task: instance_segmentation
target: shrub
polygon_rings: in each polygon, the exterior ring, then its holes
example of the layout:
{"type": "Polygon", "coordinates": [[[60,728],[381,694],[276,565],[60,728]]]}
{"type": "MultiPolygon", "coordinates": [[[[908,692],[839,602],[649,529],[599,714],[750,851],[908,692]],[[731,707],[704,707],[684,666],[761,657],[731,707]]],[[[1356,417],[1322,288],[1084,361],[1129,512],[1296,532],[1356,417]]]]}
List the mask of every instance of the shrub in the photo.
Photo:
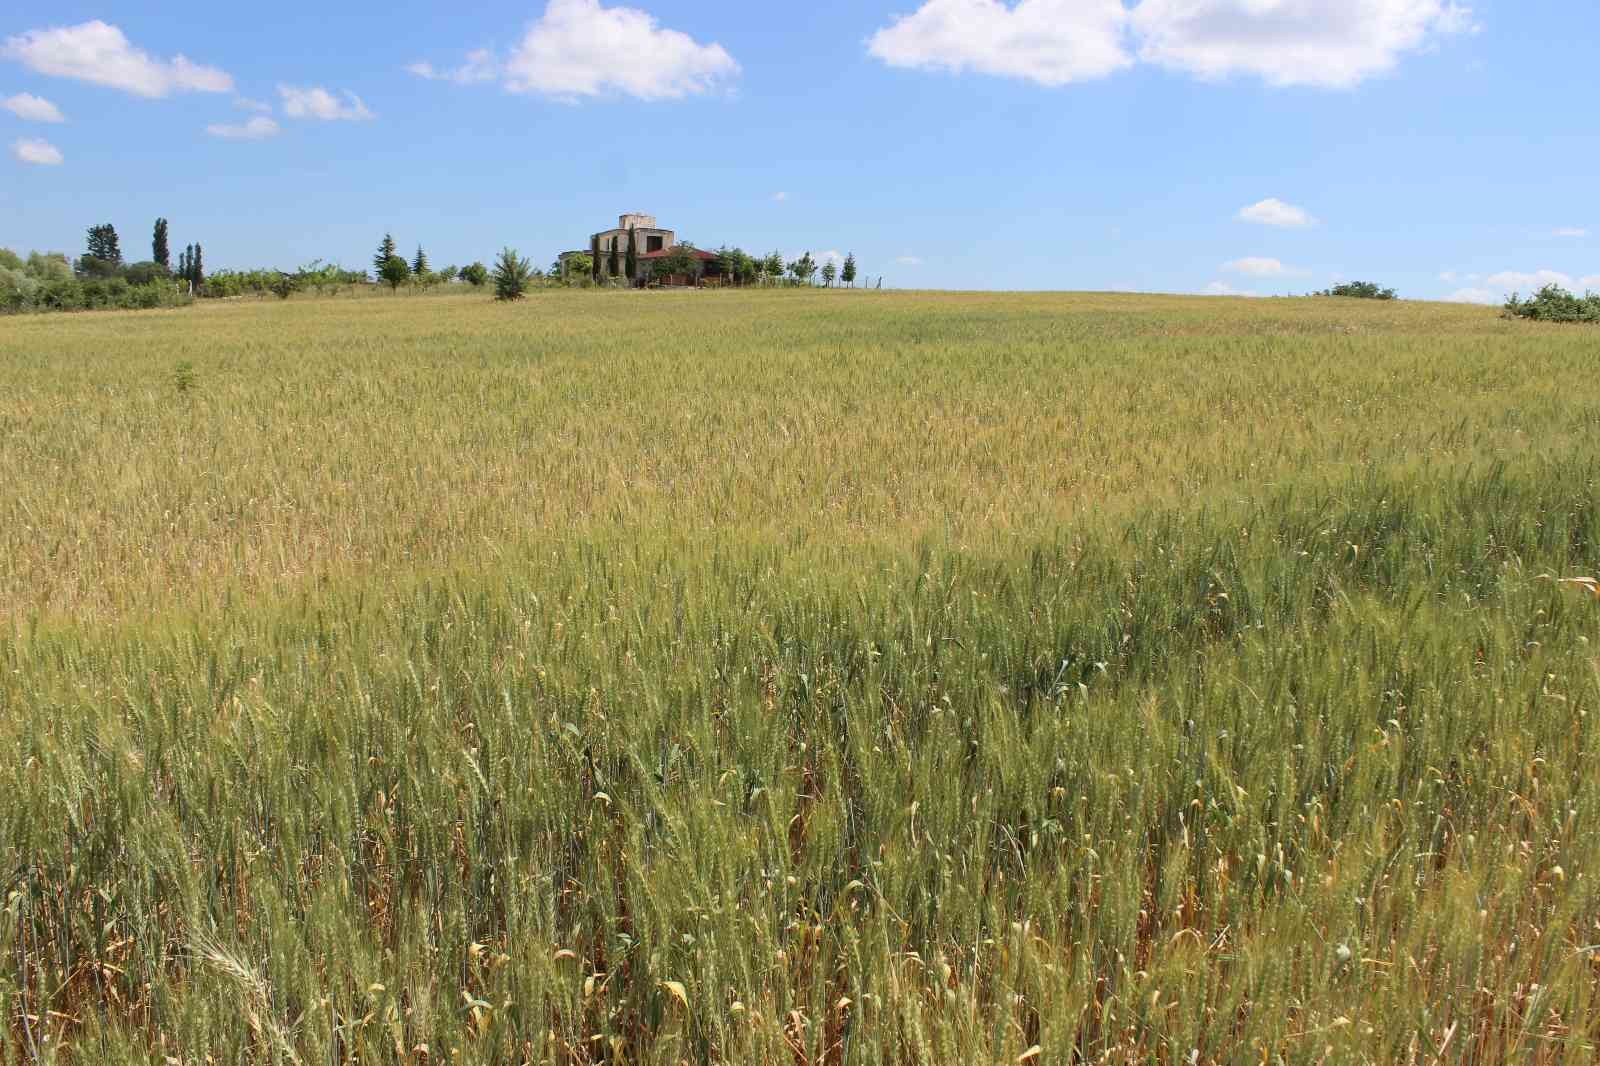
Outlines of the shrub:
{"type": "Polygon", "coordinates": [[[475,262],[460,270],[460,277],[474,287],[481,287],[486,284],[489,278],[488,268],[481,262],[475,262]]]}
{"type": "Polygon", "coordinates": [[[1524,318],[1538,321],[1600,323],[1600,294],[1591,293],[1579,298],[1559,285],[1547,285],[1529,300],[1523,301],[1514,293],[1503,307],[1507,316],[1524,318]]]}
{"type": "Polygon", "coordinates": [[[1391,288],[1381,288],[1375,283],[1356,281],[1341,284],[1313,294],[1317,296],[1354,298],[1384,300],[1397,300],[1396,290],[1391,288]]]}
{"type": "Polygon", "coordinates": [[[523,297],[532,275],[531,266],[527,259],[519,258],[515,250],[507,247],[502,252],[497,262],[493,273],[497,300],[515,300],[523,297]]]}
{"type": "Polygon", "coordinates": [[[395,291],[409,280],[411,273],[410,267],[405,260],[397,256],[390,256],[381,267],[380,274],[382,280],[390,285],[391,291],[395,291]]]}

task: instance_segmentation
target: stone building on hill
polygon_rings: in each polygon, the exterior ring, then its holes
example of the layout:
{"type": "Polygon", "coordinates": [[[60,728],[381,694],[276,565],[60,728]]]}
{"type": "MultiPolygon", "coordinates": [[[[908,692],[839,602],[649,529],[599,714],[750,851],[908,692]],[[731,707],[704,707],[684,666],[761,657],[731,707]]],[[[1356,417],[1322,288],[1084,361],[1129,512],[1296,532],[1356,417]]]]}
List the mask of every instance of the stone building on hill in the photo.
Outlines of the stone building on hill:
{"type": "Polygon", "coordinates": [[[640,212],[620,215],[618,227],[592,234],[589,249],[562,253],[560,261],[564,275],[572,258],[584,255],[591,255],[597,275],[607,276],[613,248],[615,250],[619,274],[625,274],[630,235],[634,242],[636,265],[630,284],[643,285],[654,279],[670,285],[693,285],[721,275],[716,255],[696,250],[690,257],[690,271],[684,274],[675,274],[668,278],[656,279],[656,265],[670,254],[677,244],[675,231],[658,227],[655,216],[640,212]]]}

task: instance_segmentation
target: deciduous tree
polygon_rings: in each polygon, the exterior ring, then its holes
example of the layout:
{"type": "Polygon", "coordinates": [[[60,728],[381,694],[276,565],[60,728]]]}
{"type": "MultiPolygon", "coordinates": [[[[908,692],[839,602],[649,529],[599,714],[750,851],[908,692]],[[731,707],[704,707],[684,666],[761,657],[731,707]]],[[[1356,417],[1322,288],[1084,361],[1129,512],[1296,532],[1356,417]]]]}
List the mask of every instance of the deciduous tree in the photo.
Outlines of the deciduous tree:
{"type": "Polygon", "coordinates": [[[381,266],[378,272],[383,281],[389,284],[392,292],[397,291],[399,287],[407,282],[411,275],[410,266],[400,257],[396,255],[389,257],[381,266]]]}

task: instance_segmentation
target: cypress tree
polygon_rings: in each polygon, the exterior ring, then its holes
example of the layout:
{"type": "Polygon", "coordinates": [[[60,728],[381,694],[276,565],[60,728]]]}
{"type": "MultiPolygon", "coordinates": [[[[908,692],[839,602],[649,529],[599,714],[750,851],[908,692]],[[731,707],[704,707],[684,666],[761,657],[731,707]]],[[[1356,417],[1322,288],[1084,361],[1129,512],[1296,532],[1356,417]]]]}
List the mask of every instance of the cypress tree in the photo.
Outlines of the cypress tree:
{"type": "Polygon", "coordinates": [[[197,293],[203,286],[205,277],[203,263],[203,252],[200,243],[195,243],[192,264],[193,286],[197,293]]]}
{"type": "Polygon", "coordinates": [[[374,270],[380,274],[388,260],[396,256],[396,246],[392,235],[386,233],[373,260],[374,270]]]}
{"type": "Polygon", "coordinates": [[[415,256],[411,265],[412,273],[420,278],[426,276],[429,268],[428,261],[423,248],[419,245],[415,256]]]}
{"type": "Polygon", "coordinates": [[[626,251],[625,265],[626,275],[630,283],[636,278],[638,271],[637,244],[635,227],[630,226],[628,233],[628,243],[626,251]]]}
{"type": "Polygon", "coordinates": [[[170,253],[168,241],[168,221],[164,218],[158,218],[155,223],[152,245],[152,260],[163,268],[170,269],[170,253]]]}
{"type": "Polygon", "coordinates": [[[608,255],[608,274],[613,277],[617,276],[620,270],[619,251],[619,246],[621,242],[620,235],[612,238],[608,255]]]}
{"type": "Polygon", "coordinates": [[[596,282],[600,281],[602,267],[601,263],[600,248],[600,244],[598,234],[591,237],[591,267],[592,279],[596,282]]]}

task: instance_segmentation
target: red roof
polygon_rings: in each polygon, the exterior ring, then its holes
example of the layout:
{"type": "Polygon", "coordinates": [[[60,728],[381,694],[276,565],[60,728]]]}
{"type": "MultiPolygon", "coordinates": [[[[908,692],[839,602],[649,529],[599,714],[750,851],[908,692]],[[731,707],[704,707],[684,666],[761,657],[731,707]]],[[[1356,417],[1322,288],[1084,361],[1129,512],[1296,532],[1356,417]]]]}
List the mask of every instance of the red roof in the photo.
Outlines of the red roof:
{"type": "MultiPolygon", "coordinates": [[[[675,248],[651,252],[640,253],[637,258],[643,260],[663,258],[679,250],[675,248]]],[[[714,261],[718,259],[717,254],[696,248],[691,254],[696,258],[703,261],[714,261]]]]}

